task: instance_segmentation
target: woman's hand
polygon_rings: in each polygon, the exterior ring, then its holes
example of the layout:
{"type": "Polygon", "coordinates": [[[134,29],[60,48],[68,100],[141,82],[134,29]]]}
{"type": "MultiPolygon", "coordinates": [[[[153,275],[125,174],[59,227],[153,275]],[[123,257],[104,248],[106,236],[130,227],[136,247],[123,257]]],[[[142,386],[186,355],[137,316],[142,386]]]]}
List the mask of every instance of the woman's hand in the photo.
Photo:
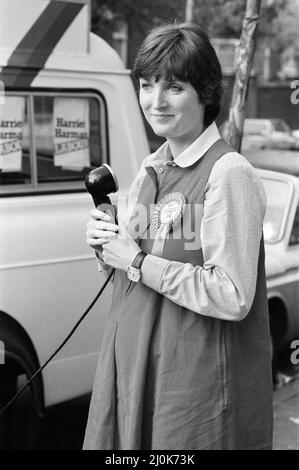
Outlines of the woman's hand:
{"type": "Polygon", "coordinates": [[[116,237],[118,230],[118,225],[115,225],[111,216],[104,212],[94,208],[91,212],[91,217],[87,224],[86,239],[88,245],[92,248],[101,252],[103,243],[107,242],[106,241],[116,237]]]}
{"type": "Polygon", "coordinates": [[[106,213],[97,209],[93,209],[91,212],[91,217],[87,224],[86,239],[89,246],[95,250],[99,251],[101,255],[101,259],[107,264],[115,268],[121,269],[126,271],[131,264],[136,255],[140,252],[140,246],[126,233],[125,228],[120,234],[119,226],[113,223],[112,217],[106,213]]]}
{"type": "Polygon", "coordinates": [[[136,256],[141,250],[138,244],[127,234],[119,234],[115,239],[110,238],[109,240],[105,241],[103,245],[102,256],[103,261],[107,264],[115,268],[120,269],[126,271],[133,261],[136,256]]]}

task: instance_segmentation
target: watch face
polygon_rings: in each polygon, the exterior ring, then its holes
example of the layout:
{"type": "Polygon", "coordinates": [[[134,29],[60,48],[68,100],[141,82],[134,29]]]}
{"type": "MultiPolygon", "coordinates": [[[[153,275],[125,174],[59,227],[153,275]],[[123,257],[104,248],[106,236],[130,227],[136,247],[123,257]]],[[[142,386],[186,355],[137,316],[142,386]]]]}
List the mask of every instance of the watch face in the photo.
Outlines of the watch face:
{"type": "Polygon", "coordinates": [[[132,266],[131,265],[128,269],[127,274],[128,279],[134,282],[138,282],[140,278],[140,269],[138,269],[132,266]]]}

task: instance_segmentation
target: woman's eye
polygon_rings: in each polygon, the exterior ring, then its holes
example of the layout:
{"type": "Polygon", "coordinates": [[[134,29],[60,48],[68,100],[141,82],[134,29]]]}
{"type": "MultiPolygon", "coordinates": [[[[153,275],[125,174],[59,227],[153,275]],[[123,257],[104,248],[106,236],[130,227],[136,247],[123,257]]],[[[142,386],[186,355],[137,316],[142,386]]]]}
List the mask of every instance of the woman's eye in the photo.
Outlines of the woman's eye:
{"type": "Polygon", "coordinates": [[[170,83],[172,84],[169,84],[169,88],[171,91],[178,92],[182,90],[182,88],[178,85],[174,83],[170,83]]]}
{"type": "Polygon", "coordinates": [[[146,91],[149,90],[150,90],[150,89],[152,85],[148,82],[145,82],[141,84],[141,88],[146,91]]]}

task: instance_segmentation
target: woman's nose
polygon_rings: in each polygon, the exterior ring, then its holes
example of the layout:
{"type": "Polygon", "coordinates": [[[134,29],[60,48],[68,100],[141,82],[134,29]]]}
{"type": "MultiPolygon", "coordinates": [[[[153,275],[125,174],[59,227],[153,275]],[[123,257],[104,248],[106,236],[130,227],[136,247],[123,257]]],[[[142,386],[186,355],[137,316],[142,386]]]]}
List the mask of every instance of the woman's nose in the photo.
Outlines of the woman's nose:
{"type": "Polygon", "coordinates": [[[158,109],[159,108],[165,107],[167,104],[165,95],[164,91],[157,87],[155,91],[154,90],[153,103],[153,107],[158,109]]]}

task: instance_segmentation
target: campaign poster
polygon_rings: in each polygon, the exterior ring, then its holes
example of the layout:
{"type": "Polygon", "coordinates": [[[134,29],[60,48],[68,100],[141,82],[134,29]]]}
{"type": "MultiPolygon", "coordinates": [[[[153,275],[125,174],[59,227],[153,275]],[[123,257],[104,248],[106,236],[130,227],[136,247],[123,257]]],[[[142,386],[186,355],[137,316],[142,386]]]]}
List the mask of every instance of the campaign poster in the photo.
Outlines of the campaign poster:
{"type": "Polygon", "coordinates": [[[25,116],[25,97],[17,96],[19,97],[6,97],[4,103],[0,105],[0,171],[5,172],[20,172],[22,168],[22,150],[23,128],[25,116]]]}
{"type": "Polygon", "coordinates": [[[65,169],[80,171],[85,167],[90,167],[89,132],[89,100],[82,98],[62,98],[58,97],[54,99],[54,114],[53,118],[54,142],[54,165],[59,166],[65,169]]]}

